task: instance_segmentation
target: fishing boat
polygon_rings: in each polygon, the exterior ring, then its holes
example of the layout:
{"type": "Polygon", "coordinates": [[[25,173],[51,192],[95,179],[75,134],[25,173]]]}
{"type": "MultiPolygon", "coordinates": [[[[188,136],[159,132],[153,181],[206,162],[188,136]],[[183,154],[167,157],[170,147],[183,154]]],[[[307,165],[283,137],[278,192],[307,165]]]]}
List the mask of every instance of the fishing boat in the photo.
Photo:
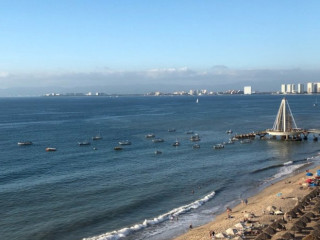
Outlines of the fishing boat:
{"type": "Polygon", "coordinates": [[[178,147],[176,146],[180,146],[180,142],[176,140],[173,144],[173,146],[178,147]]]}
{"type": "Polygon", "coordinates": [[[233,131],[230,129],[226,131],[227,134],[231,134],[233,131]]]}
{"type": "Polygon", "coordinates": [[[224,148],[224,145],[222,144],[217,144],[212,147],[215,149],[220,149],[224,148]]]}
{"type": "Polygon", "coordinates": [[[200,138],[198,134],[194,134],[196,135],[191,136],[190,140],[193,141],[200,141],[200,138]]]}
{"type": "Polygon", "coordinates": [[[56,148],[48,147],[45,149],[47,152],[56,151],[57,149],[56,148]]]}
{"type": "Polygon", "coordinates": [[[194,134],[194,131],[190,130],[185,133],[187,134],[194,134]]]}
{"type": "Polygon", "coordinates": [[[157,149],[154,153],[156,154],[154,155],[162,154],[162,152],[158,150],[157,149]]]}
{"type": "Polygon", "coordinates": [[[199,99],[197,97],[196,102],[197,103],[199,103],[199,99]]]}
{"type": "Polygon", "coordinates": [[[195,144],[191,147],[194,149],[199,149],[200,147],[200,145],[199,144],[195,144]]]}
{"type": "Polygon", "coordinates": [[[253,142],[249,139],[243,139],[245,140],[241,140],[240,143],[245,144],[253,142]]]}
{"type": "Polygon", "coordinates": [[[101,140],[102,138],[102,136],[98,135],[94,136],[93,135],[92,140],[101,140]]]}
{"type": "Polygon", "coordinates": [[[153,134],[148,134],[144,136],[147,138],[154,138],[156,136],[153,134]]]}
{"type": "Polygon", "coordinates": [[[128,140],[124,140],[126,141],[120,141],[118,142],[120,146],[121,145],[131,145],[131,142],[128,140]]]}
{"type": "Polygon", "coordinates": [[[155,143],[164,142],[164,139],[158,138],[151,140],[155,143]]]}
{"type": "Polygon", "coordinates": [[[20,146],[26,146],[34,144],[30,141],[26,141],[24,142],[18,142],[17,144],[20,146]]]}
{"type": "Polygon", "coordinates": [[[83,142],[78,142],[78,145],[81,146],[86,146],[92,144],[89,142],[85,141],[83,142]]]}
{"type": "Polygon", "coordinates": [[[120,146],[116,146],[115,148],[114,146],[114,150],[118,151],[124,149],[120,146]]]}

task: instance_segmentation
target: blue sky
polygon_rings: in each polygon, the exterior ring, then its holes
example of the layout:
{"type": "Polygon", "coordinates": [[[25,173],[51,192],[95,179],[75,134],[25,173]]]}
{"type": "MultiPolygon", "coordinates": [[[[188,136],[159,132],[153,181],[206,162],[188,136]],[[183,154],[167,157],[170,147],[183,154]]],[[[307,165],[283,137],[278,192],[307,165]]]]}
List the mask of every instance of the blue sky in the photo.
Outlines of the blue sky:
{"type": "Polygon", "coordinates": [[[116,86],[118,81],[122,81],[121,88],[135,84],[155,86],[162,85],[183,86],[183,82],[194,80],[188,87],[197,86],[216,86],[217,82],[227,77],[229,82],[263,81],[267,80],[266,71],[270,73],[270,89],[272,83],[278,88],[281,82],[285,82],[286,78],[276,77],[288,72],[299,70],[297,77],[308,76],[308,79],[292,79],[294,75],[288,75],[288,81],[306,82],[310,79],[319,79],[320,29],[320,1],[299,1],[295,0],[269,1],[232,0],[184,1],[164,0],[160,1],[132,1],[118,0],[110,1],[58,0],[52,1],[28,0],[0,0],[0,88],[36,86],[51,87],[57,86],[71,88],[76,82],[83,86],[116,86]],[[220,80],[216,76],[217,65],[219,70],[220,80]],[[200,77],[206,74],[211,75],[205,79],[200,77]]]}

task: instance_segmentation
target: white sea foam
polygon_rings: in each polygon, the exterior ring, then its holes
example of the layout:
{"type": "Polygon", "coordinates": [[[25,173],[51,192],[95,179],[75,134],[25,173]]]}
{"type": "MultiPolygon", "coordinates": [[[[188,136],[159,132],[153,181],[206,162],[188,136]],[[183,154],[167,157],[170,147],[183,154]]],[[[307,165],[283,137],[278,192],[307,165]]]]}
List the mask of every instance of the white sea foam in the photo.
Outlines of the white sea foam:
{"type": "Polygon", "coordinates": [[[293,161],[289,161],[282,164],[285,165],[283,166],[290,165],[294,162],[293,161]]]}
{"type": "Polygon", "coordinates": [[[272,178],[273,179],[281,178],[282,177],[288,175],[293,172],[297,169],[305,165],[306,164],[298,164],[296,165],[287,165],[283,167],[280,168],[279,172],[275,174],[272,178]]]}
{"type": "Polygon", "coordinates": [[[197,209],[198,208],[207,202],[214,197],[215,193],[216,192],[211,192],[211,193],[202,198],[191,203],[172,210],[166,213],[152,219],[147,219],[142,222],[143,223],[136,224],[130,227],[120,229],[120,230],[110,232],[89,238],[85,238],[82,240],[117,240],[127,236],[132,233],[140,230],[152,225],[158,224],[167,220],[171,220],[169,218],[176,217],[193,209],[197,209]]]}

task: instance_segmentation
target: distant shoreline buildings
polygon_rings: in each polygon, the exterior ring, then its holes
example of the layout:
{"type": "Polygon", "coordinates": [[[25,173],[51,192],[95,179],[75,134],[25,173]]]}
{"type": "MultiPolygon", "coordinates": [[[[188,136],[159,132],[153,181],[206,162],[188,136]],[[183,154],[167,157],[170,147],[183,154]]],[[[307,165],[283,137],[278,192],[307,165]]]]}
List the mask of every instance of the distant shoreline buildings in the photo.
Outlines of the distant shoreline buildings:
{"type": "Polygon", "coordinates": [[[295,84],[281,84],[281,89],[280,93],[283,94],[305,94],[305,93],[309,94],[320,93],[320,82],[314,83],[312,82],[308,82],[306,91],[305,92],[304,85],[305,84],[298,83],[296,88],[295,84]]]}

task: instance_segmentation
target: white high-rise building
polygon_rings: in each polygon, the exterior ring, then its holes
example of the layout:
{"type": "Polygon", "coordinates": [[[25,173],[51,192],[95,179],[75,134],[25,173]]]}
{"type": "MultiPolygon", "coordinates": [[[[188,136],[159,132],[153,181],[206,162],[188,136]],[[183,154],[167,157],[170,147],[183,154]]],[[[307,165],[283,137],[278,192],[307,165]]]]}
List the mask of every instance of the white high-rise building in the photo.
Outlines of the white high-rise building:
{"type": "Polygon", "coordinates": [[[310,94],[314,93],[315,92],[315,88],[314,83],[309,82],[308,84],[307,82],[307,93],[310,94]]]}
{"type": "Polygon", "coordinates": [[[248,94],[251,95],[252,93],[252,87],[250,86],[245,86],[244,89],[244,94],[248,94]]]}
{"type": "Polygon", "coordinates": [[[299,94],[303,94],[304,92],[304,85],[300,83],[297,85],[297,93],[299,94]]]}
{"type": "Polygon", "coordinates": [[[281,84],[281,93],[284,94],[286,93],[286,84],[281,84]]]}
{"type": "Polygon", "coordinates": [[[287,84],[287,90],[286,88],[287,92],[286,90],[287,93],[292,93],[292,84],[287,84]]]}
{"type": "Polygon", "coordinates": [[[320,93],[320,83],[318,82],[319,83],[314,83],[316,90],[315,92],[320,93]]]}
{"type": "Polygon", "coordinates": [[[291,93],[296,93],[295,84],[291,84],[291,93]]]}

